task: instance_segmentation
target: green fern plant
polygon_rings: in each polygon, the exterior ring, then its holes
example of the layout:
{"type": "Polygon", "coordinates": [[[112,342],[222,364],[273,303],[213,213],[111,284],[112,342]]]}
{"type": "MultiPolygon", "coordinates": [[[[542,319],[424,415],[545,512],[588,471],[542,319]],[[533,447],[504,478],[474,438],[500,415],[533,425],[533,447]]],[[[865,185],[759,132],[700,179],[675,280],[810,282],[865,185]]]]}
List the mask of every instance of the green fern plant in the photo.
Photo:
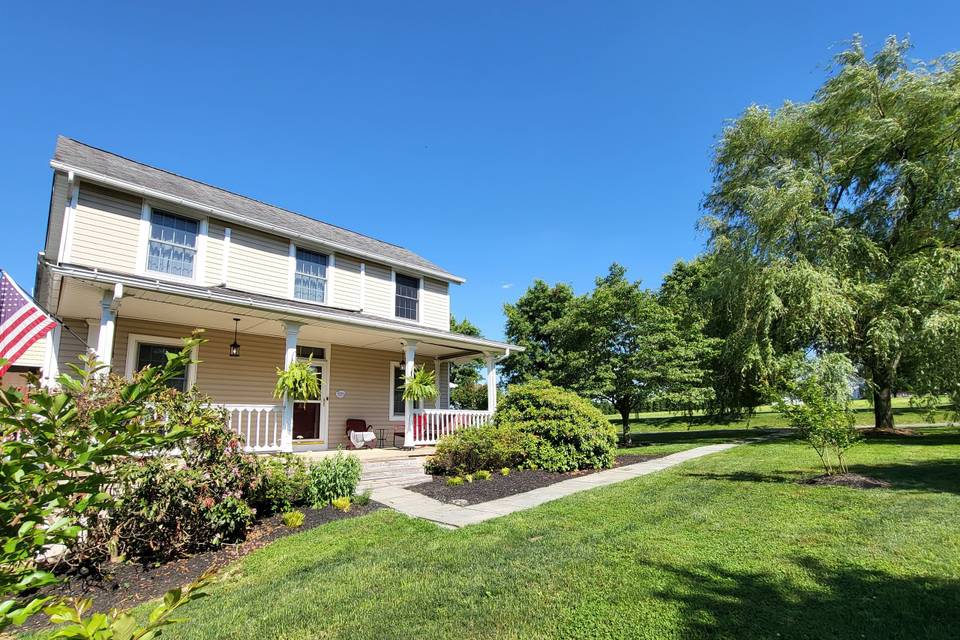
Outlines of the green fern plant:
{"type": "Polygon", "coordinates": [[[306,361],[296,360],[285,369],[277,368],[277,380],[274,391],[274,397],[279,399],[286,395],[294,401],[304,401],[320,397],[320,383],[312,366],[312,357],[306,361]]]}
{"type": "Polygon", "coordinates": [[[403,392],[402,396],[404,400],[409,400],[418,401],[435,399],[439,394],[439,390],[436,383],[435,372],[426,370],[423,365],[414,370],[413,374],[404,378],[403,392]]]}

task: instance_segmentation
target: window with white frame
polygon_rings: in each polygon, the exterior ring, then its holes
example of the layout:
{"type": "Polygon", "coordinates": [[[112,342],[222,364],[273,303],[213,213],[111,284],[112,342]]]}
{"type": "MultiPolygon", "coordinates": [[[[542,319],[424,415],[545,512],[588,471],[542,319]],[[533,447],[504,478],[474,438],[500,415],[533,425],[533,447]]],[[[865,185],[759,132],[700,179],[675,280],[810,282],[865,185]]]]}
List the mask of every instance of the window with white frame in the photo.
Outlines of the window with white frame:
{"type": "Polygon", "coordinates": [[[418,311],[420,280],[417,278],[397,273],[395,276],[395,286],[396,290],[395,299],[395,317],[413,320],[418,320],[418,311]]]}
{"type": "MultiPolygon", "coordinates": [[[[135,371],[139,371],[148,366],[156,368],[163,368],[168,361],[167,354],[179,352],[180,348],[166,344],[157,344],[145,342],[137,342],[135,371]]],[[[185,367],[177,376],[167,379],[166,386],[182,392],[187,391],[187,370],[185,367]]]]}
{"type": "Polygon", "coordinates": [[[148,249],[147,270],[185,278],[193,278],[197,254],[197,240],[199,232],[199,221],[157,210],[153,210],[150,215],[150,233],[148,249]]]}
{"type": "Polygon", "coordinates": [[[322,303],[326,301],[328,256],[308,250],[296,248],[296,263],[294,279],[294,297],[301,300],[322,303]]]}
{"type": "MultiPolygon", "coordinates": [[[[405,370],[403,366],[397,363],[391,363],[391,419],[402,419],[405,414],[405,401],[403,398],[403,390],[405,370]]],[[[414,402],[414,409],[421,409],[421,402],[418,400],[414,402]]]]}

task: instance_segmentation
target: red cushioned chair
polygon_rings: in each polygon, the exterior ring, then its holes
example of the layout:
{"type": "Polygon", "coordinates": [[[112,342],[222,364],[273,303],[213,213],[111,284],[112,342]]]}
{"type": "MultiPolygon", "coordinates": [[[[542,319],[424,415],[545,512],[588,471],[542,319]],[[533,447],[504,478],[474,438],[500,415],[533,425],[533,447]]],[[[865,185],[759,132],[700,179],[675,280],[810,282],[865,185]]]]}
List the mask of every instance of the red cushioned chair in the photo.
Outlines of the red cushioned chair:
{"type": "MultiPolygon", "coordinates": [[[[348,448],[357,449],[349,439],[349,433],[353,431],[361,432],[372,431],[372,427],[367,425],[364,419],[347,419],[345,432],[348,437],[348,448]]],[[[366,444],[366,447],[360,447],[363,448],[376,448],[376,440],[366,444]]]]}

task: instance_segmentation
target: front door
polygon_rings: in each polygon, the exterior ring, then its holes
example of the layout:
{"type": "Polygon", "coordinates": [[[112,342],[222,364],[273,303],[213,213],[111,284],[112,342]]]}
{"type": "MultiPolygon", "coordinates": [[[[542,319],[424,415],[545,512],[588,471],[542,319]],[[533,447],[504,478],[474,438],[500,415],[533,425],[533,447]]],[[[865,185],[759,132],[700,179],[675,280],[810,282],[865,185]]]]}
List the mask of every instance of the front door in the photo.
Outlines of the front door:
{"type": "Polygon", "coordinates": [[[328,401],[329,393],[326,372],[326,362],[314,362],[310,363],[317,376],[320,388],[320,397],[304,402],[298,402],[294,403],[293,438],[294,442],[305,440],[327,442],[327,425],[328,401]]]}

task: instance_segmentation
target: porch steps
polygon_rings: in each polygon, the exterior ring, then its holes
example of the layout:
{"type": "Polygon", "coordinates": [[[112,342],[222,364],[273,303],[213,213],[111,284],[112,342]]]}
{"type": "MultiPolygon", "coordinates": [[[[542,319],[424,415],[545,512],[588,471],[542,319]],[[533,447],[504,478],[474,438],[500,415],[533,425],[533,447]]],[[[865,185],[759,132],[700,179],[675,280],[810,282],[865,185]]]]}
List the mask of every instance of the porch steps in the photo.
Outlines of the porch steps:
{"type": "Polygon", "coordinates": [[[430,476],[426,475],[424,471],[425,457],[411,457],[400,459],[378,462],[368,462],[362,464],[361,480],[358,486],[358,491],[373,490],[389,487],[403,487],[421,483],[429,480],[430,476]]]}

